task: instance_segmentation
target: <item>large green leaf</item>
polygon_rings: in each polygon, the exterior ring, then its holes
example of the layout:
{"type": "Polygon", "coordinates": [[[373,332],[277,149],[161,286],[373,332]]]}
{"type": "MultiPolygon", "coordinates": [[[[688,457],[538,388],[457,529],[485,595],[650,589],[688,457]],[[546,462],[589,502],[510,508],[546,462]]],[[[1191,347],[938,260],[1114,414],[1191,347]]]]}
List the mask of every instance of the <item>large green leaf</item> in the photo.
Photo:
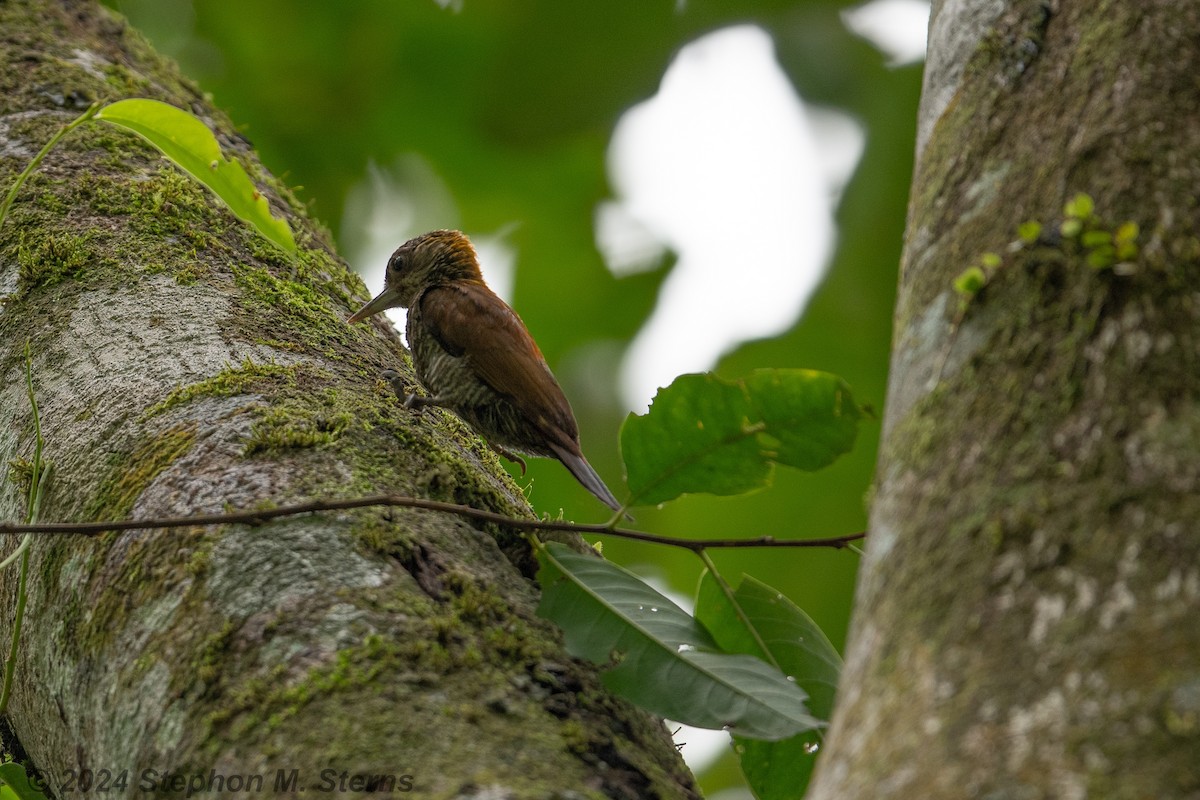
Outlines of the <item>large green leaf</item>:
{"type": "Polygon", "coordinates": [[[192,114],[159,101],[135,98],[115,102],[100,109],[96,118],[127,129],[143,137],[172,161],[216,194],[238,217],[254,226],[262,235],[288,252],[295,252],[296,245],[288,222],[272,215],[265,197],[257,190],[240,163],[226,159],[210,129],[192,114]]]}
{"type": "Polygon", "coordinates": [[[0,800],[47,800],[46,795],[31,783],[24,768],[21,764],[13,762],[0,764],[0,800]]]}
{"type": "MultiPolygon", "coordinates": [[[[764,656],[764,644],[771,658],[808,693],[808,708],[814,716],[823,721],[830,720],[841,664],[840,656],[816,623],[782,593],[749,576],[744,577],[732,600],[723,592],[715,578],[707,571],[700,582],[695,613],[724,651],[764,656]]],[[[802,796],[810,780],[821,739],[819,730],[809,730],[779,741],[765,742],[735,736],[735,750],[748,783],[761,800],[786,800],[802,796]]]]}
{"type": "Polygon", "coordinates": [[[633,504],[658,504],[687,493],[704,492],[720,495],[736,494],[767,486],[775,462],[810,471],[826,466],[853,446],[862,412],[852,399],[848,386],[837,375],[800,369],[763,369],[731,382],[710,374],[682,375],[658,393],[645,416],[629,415],[621,431],[620,442],[633,504]]]}
{"type": "Polygon", "coordinates": [[[756,657],[718,652],[713,638],[694,618],[631,573],[600,558],[583,555],[555,542],[538,547],[543,598],[537,613],[562,627],[571,654],[611,666],[603,672],[603,681],[611,689],[656,714],[696,727],[736,731],[740,736],[777,741],[821,724],[806,711],[804,691],[780,672],[756,657]]]}

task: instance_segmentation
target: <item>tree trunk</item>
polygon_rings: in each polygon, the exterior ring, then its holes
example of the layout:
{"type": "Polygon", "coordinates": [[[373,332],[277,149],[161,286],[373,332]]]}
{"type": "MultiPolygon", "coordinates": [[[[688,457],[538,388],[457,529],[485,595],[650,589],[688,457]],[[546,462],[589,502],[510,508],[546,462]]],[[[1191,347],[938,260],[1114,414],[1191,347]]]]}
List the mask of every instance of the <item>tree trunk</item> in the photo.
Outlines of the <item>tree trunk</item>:
{"type": "MultiPolygon", "coordinates": [[[[59,795],[82,790],[90,769],[95,791],[124,777],[128,791],[170,788],[165,773],[229,782],[201,787],[217,795],[262,776],[265,791],[286,795],[339,786],[344,774],[389,775],[421,797],[695,797],[695,788],[661,724],[605,693],[592,669],[566,656],[556,629],[535,616],[534,562],[526,542],[513,531],[428,512],[367,510],[280,520],[266,525],[37,538],[9,721],[32,762],[59,795]]],[[[74,521],[187,514],[388,491],[444,499],[517,515],[530,513],[520,491],[477,437],[446,413],[405,411],[377,375],[386,366],[408,370],[408,359],[390,325],[348,327],[344,317],[368,296],[288,191],[264,171],[232,125],[119,19],[89,1],[0,0],[0,180],[5,188],[58,128],[96,99],[148,96],[188,109],[214,127],[228,155],[238,158],[299,235],[300,256],[285,258],[141,140],[95,121],[69,134],[22,191],[0,235],[0,458],[31,457],[34,433],[24,383],[24,346],[28,339],[46,452],[54,468],[41,518],[74,521]]],[[[21,519],[25,499],[15,481],[0,485],[0,516],[21,519]]],[[[16,570],[0,574],[8,621],[16,599],[16,570]]]]}
{"type": "Polygon", "coordinates": [[[812,798],[1200,798],[1200,319],[1200,214],[1195,199],[1200,180],[1200,2],[949,0],[934,5],[880,465],[853,629],[836,712],[812,798]],[[955,279],[974,263],[987,280],[979,293],[955,294],[955,279]],[[1128,237],[1138,223],[1137,252],[1114,253],[1103,232],[1128,237]],[[1080,192],[1094,198],[1094,219],[1082,203],[1063,209],[1080,192]]]}

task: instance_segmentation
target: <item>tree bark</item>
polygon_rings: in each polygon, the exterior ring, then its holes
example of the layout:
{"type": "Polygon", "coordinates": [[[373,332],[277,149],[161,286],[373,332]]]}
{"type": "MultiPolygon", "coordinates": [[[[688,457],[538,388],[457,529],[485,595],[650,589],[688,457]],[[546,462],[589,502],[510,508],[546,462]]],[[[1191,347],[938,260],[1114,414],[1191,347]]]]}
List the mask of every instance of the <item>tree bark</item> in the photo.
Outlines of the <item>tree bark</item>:
{"type": "MultiPolygon", "coordinates": [[[[696,791],[661,723],[606,694],[593,669],[566,656],[555,628],[536,617],[535,565],[526,542],[513,531],[428,512],[366,510],[288,519],[262,525],[36,539],[9,721],[28,756],[56,794],[80,791],[89,769],[96,790],[125,776],[128,794],[161,792],[165,775],[265,783],[265,791],[289,797],[356,774],[389,775],[421,797],[696,797],[696,791]]],[[[368,296],[286,188],[261,168],[248,144],[199,92],[112,14],[83,0],[0,0],[0,182],[5,188],[54,132],[96,99],[150,96],[190,110],[214,127],[227,154],[239,159],[298,234],[300,255],[285,258],[141,140],[97,122],[69,134],[25,187],[0,233],[0,458],[30,458],[34,434],[24,380],[24,346],[28,339],[47,457],[55,466],[41,518],[71,521],[189,514],[385,491],[438,498],[518,515],[531,513],[520,492],[479,439],[448,414],[401,409],[378,372],[411,364],[390,324],[348,327],[344,317],[368,296]]],[[[0,515],[16,521],[25,511],[21,486],[6,480],[0,486],[0,515]]],[[[0,573],[7,621],[16,600],[16,571],[0,573]]]]}
{"type": "Polygon", "coordinates": [[[1200,180],[1200,2],[947,0],[934,3],[915,172],[899,291],[888,403],[870,529],[838,705],[812,791],[812,798],[1200,798],[1200,424],[1200,214],[1195,199],[1200,180]],[[1139,224],[1138,255],[1106,259],[1103,238],[1074,232],[1063,207],[1080,191],[1094,199],[1096,219],[1082,220],[1083,230],[1116,232],[1128,221],[1139,224]],[[983,290],[959,302],[954,280],[974,263],[988,276],[983,290]],[[1042,223],[1037,240],[1022,240],[1017,227],[1030,219],[1042,223]]]}

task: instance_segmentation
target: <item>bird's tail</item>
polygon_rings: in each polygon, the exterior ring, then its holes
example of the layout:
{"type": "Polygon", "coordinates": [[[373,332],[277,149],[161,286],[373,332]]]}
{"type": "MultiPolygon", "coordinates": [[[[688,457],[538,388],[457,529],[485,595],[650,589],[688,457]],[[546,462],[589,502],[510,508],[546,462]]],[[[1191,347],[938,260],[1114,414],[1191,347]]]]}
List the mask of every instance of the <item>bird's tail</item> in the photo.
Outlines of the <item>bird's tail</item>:
{"type": "Polygon", "coordinates": [[[590,464],[581,453],[573,452],[559,446],[551,445],[558,458],[578,481],[604,504],[616,511],[622,511],[622,506],[590,464]]]}

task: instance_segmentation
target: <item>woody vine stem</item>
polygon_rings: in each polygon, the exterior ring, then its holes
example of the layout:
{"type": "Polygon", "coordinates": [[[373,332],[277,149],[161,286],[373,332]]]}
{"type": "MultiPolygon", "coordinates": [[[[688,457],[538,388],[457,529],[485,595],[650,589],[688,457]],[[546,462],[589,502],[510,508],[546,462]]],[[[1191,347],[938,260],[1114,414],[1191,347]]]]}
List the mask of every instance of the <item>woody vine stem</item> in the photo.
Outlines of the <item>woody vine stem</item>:
{"type": "Polygon", "coordinates": [[[745,539],[694,539],[670,537],[617,527],[611,524],[587,524],[556,520],[538,520],[518,518],[469,506],[421,498],[385,494],[345,499],[320,500],[271,508],[213,514],[81,523],[0,523],[0,534],[66,534],[92,536],[106,532],[139,529],[160,529],[228,524],[259,525],[277,518],[322,512],[371,507],[403,507],[443,512],[526,531],[554,531],[609,536],[687,549],[699,553],[708,548],[849,548],[856,541],[865,537],[865,532],[832,537],[804,539],[780,539],[770,536],[745,539]]]}

